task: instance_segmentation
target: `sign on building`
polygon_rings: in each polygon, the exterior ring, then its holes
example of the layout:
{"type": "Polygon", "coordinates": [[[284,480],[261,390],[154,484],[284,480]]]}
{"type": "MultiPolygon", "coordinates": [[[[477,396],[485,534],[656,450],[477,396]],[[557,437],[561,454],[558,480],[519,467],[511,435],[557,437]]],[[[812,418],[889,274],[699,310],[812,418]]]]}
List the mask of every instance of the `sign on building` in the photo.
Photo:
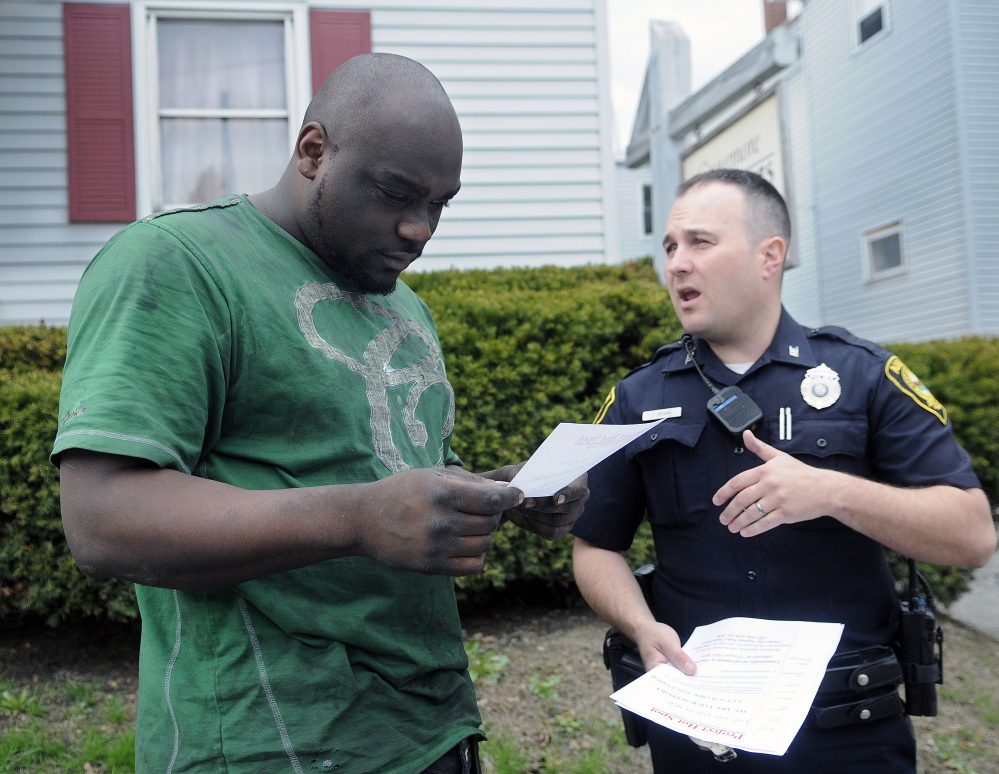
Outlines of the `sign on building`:
{"type": "MultiPolygon", "coordinates": [[[[682,160],[682,176],[684,180],[701,173],[720,168],[745,169],[759,174],[775,186],[790,206],[783,154],[783,143],[778,96],[774,93],[738,117],[718,132],[693,148],[682,160]]],[[[794,251],[790,249],[787,261],[788,266],[797,265],[794,251]]]]}

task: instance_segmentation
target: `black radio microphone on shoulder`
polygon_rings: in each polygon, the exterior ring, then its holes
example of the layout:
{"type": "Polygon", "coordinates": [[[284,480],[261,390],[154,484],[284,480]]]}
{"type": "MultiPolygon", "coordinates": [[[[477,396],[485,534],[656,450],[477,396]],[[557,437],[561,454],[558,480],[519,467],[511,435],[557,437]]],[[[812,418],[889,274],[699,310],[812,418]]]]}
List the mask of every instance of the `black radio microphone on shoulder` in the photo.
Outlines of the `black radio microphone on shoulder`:
{"type": "Polygon", "coordinates": [[[681,342],[685,349],[698,374],[711,391],[713,396],[707,402],[708,413],[712,416],[727,430],[734,435],[739,436],[747,429],[754,429],[763,416],[762,410],[746,393],[737,386],[730,386],[719,389],[706,377],[696,360],[693,336],[688,332],[684,331],[681,337],[681,342]]]}

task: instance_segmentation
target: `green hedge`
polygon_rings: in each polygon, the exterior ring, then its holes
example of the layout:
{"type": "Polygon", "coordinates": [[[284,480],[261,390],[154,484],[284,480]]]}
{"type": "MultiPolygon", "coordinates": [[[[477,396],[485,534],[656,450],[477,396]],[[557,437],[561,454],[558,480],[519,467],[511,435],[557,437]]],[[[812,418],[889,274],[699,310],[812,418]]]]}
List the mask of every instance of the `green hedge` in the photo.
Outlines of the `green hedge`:
{"type": "MultiPolygon", "coordinates": [[[[931,390],[934,396],[945,405],[956,437],[971,457],[975,470],[993,506],[999,503],[999,373],[999,340],[977,337],[970,337],[954,341],[938,341],[919,344],[891,344],[887,345],[931,390]]],[[[971,571],[966,568],[920,564],[919,568],[943,603],[951,602],[967,589],[971,571]]],[[[899,562],[892,567],[898,579],[907,578],[907,564],[899,562]]]]}
{"type": "MultiPolygon", "coordinates": [[[[656,282],[650,260],[614,266],[427,273],[407,276],[407,282],[427,301],[436,318],[457,405],[454,447],[470,470],[487,470],[527,458],[559,421],[590,422],[610,387],[631,368],[647,360],[657,346],[676,339],[680,331],[665,290],[656,282]]],[[[41,613],[53,622],[78,615],[124,620],[135,617],[134,597],[128,583],[94,581],[80,574],[68,553],[58,519],[57,473],[46,460],[55,429],[59,374],[65,354],[65,330],[30,327],[0,328],[0,619],[21,613],[41,613]]],[[[973,338],[892,347],[947,406],[958,438],[968,451],[993,503],[999,500],[999,340],[973,338]]],[[[498,533],[483,574],[458,580],[459,594],[466,601],[511,585],[540,584],[555,590],[571,589],[571,540],[549,543],[507,524],[498,533]]],[[[965,569],[921,566],[943,602],[951,600],[964,589],[968,573],[965,569]]],[[[652,558],[651,538],[645,524],[631,556],[636,565],[652,558]]]]}
{"type": "MultiPolygon", "coordinates": [[[[591,422],[610,387],[631,368],[646,361],[650,352],[678,336],[680,331],[665,289],[656,282],[650,261],[615,266],[450,272],[416,275],[406,280],[433,309],[456,398],[456,424],[453,446],[469,470],[488,470],[527,458],[559,422],[591,422]]],[[[515,581],[565,588],[572,587],[570,539],[553,544],[507,523],[495,536],[493,547],[482,574],[458,579],[459,596],[465,599],[515,581]]],[[[647,530],[635,552],[637,563],[652,559],[651,540],[647,530]]]]}
{"type": "MultiPolygon", "coordinates": [[[[112,620],[125,621],[138,617],[132,585],[121,581],[96,581],[82,574],[71,556],[63,534],[59,508],[58,471],[47,461],[56,430],[61,371],[39,370],[35,371],[0,371],[0,619],[25,614],[45,615],[51,625],[71,617],[105,617],[112,620]]],[[[65,352],[65,331],[52,331],[53,338],[62,338],[62,351],[65,352]]]]}
{"type": "Polygon", "coordinates": [[[19,372],[39,370],[52,371],[61,371],[66,356],[67,338],[66,328],[47,328],[43,326],[0,326],[0,372],[19,372]]]}
{"type": "Polygon", "coordinates": [[[956,436],[971,456],[975,469],[992,504],[999,504],[999,340],[976,337],[969,337],[955,341],[941,341],[922,344],[896,344],[887,346],[931,389],[934,396],[945,405],[956,436]]]}

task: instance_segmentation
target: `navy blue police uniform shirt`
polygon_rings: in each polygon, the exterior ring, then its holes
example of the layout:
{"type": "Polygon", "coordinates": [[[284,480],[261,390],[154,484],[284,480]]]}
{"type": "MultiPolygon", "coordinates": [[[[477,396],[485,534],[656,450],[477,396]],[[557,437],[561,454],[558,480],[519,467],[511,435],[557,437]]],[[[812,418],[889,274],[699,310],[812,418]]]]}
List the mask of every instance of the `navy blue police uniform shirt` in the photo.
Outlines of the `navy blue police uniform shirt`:
{"type": "MultiPolygon", "coordinates": [[[[611,391],[597,421],[604,424],[633,424],[666,415],[667,419],[589,471],[590,498],[572,533],[599,548],[627,551],[646,512],[652,527],[658,563],[653,586],[653,611],[657,619],[674,627],[683,643],[695,627],[733,616],[844,623],[840,652],[889,643],[897,626],[897,605],[893,582],[881,545],[828,516],[775,528],[749,539],[729,532],[718,518],[726,503],[714,507],[711,496],[734,475],[763,463],[708,414],[706,404],[711,395],[681,345],[661,347],[651,362],[632,371],[611,391]]],[[[764,411],[755,433],[759,439],[815,467],[836,470],[891,485],[913,487],[948,484],[962,489],[980,487],[967,453],[956,444],[944,408],[892,353],[837,327],[803,328],[783,310],[775,337],[764,355],[742,376],[723,365],[705,343],[695,339],[697,363],[718,387],[738,384],[764,411]]]]}

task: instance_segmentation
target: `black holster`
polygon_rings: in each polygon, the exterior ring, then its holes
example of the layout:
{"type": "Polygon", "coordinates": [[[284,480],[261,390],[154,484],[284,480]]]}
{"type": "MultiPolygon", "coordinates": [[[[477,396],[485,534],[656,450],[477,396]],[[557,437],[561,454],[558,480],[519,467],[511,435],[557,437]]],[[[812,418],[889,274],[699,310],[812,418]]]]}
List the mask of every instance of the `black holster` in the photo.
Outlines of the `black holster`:
{"type": "MultiPolygon", "coordinates": [[[[610,670],[613,690],[618,691],[645,673],[644,667],[635,644],[618,630],[612,627],[606,633],[603,645],[604,666],[610,670]]],[[[641,747],[646,743],[645,720],[622,707],[621,711],[626,736],[628,744],[633,747],[641,747]]]]}
{"type": "MultiPolygon", "coordinates": [[[[603,644],[603,658],[605,667],[610,670],[613,690],[618,691],[645,673],[645,669],[637,648],[636,644],[617,629],[612,627],[606,632],[603,644]]],[[[638,748],[646,744],[645,720],[639,716],[622,708],[621,712],[627,741],[630,746],[638,748]]],[[[651,599],[651,588],[655,566],[648,564],[637,569],[634,573],[648,604],[651,599]]]]}

